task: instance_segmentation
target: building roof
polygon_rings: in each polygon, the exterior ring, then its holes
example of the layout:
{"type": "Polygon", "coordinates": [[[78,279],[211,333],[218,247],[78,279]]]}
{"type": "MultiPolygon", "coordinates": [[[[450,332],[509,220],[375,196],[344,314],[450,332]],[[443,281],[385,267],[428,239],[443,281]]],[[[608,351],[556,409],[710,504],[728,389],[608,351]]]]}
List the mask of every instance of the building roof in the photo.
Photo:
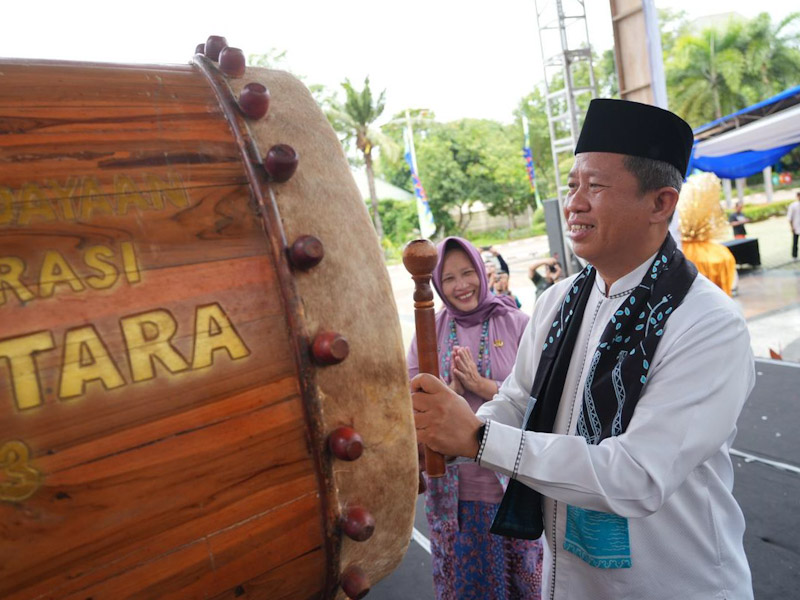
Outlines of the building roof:
{"type": "MultiPolygon", "coordinates": [[[[388,199],[403,201],[414,201],[414,194],[391,184],[382,179],[375,177],[374,181],[375,183],[377,197],[379,200],[388,199]]],[[[362,167],[351,167],[351,171],[358,188],[364,200],[369,201],[370,197],[366,169],[362,167]]]]}

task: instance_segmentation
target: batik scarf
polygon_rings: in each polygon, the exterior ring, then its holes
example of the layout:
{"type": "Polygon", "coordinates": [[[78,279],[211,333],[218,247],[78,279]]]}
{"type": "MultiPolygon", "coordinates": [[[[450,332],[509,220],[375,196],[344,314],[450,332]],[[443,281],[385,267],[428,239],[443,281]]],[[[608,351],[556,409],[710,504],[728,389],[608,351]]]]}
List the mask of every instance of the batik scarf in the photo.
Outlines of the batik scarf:
{"type": "MultiPolygon", "coordinates": [[[[607,324],[592,357],[583,392],[583,404],[576,433],[583,436],[588,444],[598,444],[604,439],[622,434],[627,427],[646,382],[652,359],[669,317],[683,300],[698,272],[678,249],[669,234],[643,279],[623,302],[607,324]]],[[[546,337],[531,393],[531,402],[524,423],[525,431],[552,432],[585,308],[596,277],[596,270],[589,264],[574,280],[568,290],[546,337]]],[[[615,515],[569,506],[565,547],[591,564],[605,568],[630,566],[626,519],[615,515]],[[616,547],[587,548],[595,536],[617,543],[616,547]]],[[[509,484],[492,526],[491,533],[526,539],[538,539],[543,531],[541,494],[513,479],[509,484]]]]}

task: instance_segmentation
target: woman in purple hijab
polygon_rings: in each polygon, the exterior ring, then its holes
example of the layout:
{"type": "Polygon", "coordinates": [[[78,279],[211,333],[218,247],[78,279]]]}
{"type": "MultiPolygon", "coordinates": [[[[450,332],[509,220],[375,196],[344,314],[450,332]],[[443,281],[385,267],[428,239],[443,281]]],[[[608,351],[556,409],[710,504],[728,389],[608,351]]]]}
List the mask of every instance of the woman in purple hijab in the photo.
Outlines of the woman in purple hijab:
{"type": "MultiPolygon", "coordinates": [[[[427,478],[426,514],[430,528],[434,586],[438,600],[540,598],[541,576],[541,543],[537,540],[521,540],[490,534],[489,530],[507,483],[506,477],[471,463],[448,465],[444,478],[427,478]]],[[[494,296],[488,289],[488,281],[479,252],[470,242],[458,237],[448,237],[437,246],[439,260],[432,277],[434,286],[444,305],[436,316],[436,326],[440,376],[476,410],[484,402],[492,398],[513,367],[519,343],[529,319],[508,296],[494,296]]],[[[409,378],[419,373],[415,338],[408,353],[409,378]]]]}

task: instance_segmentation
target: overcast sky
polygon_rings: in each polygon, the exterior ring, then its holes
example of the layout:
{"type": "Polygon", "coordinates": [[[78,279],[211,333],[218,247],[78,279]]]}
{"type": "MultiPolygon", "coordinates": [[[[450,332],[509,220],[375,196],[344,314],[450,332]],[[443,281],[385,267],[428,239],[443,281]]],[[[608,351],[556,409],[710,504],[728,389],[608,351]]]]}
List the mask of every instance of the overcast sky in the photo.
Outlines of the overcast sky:
{"type": "MultiPolygon", "coordinates": [[[[229,45],[242,48],[246,54],[263,53],[272,48],[286,51],[290,70],[306,76],[306,81],[336,87],[346,76],[359,85],[368,74],[375,90],[387,89],[387,116],[408,107],[428,107],[442,120],[470,117],[510,121],[517,102],[543,78],[534,0],[354,0],[208,1],[134,0],[130,2],[79,0],[11,0],[3,3],[0,26],[0,57],[39,58],[139,63],[186,63],[191,59],[195,46],[211,34],[226,35],[229,45]]],[[[656,6],[685,10],[691,18],[733,10],[748,18],[766,10],[776,19],[790,13],[791,0],[656,0],[656,6]]],[[[613,46],[613,42],[608,1],[587,0],[590,43],[598,53],[613,46]]],[[[555,2],[539,0],[540,11],[555,2]]]]}

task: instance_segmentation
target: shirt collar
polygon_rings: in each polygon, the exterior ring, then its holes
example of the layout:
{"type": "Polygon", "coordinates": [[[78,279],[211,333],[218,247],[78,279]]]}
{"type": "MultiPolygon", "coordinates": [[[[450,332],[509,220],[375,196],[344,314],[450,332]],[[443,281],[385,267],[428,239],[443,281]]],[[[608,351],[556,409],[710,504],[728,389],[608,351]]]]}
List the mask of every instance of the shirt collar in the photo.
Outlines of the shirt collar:
{"type": "Polygon", "coordinates": [[[613,297],[630,293],[641,282],[658,253],[658,251],[635,269],[614,282],[611,286],[608,294],[606,294],[606,286],[605,282],[599,274],[595,278],[595,284],[603,296],[613,297]]]}

